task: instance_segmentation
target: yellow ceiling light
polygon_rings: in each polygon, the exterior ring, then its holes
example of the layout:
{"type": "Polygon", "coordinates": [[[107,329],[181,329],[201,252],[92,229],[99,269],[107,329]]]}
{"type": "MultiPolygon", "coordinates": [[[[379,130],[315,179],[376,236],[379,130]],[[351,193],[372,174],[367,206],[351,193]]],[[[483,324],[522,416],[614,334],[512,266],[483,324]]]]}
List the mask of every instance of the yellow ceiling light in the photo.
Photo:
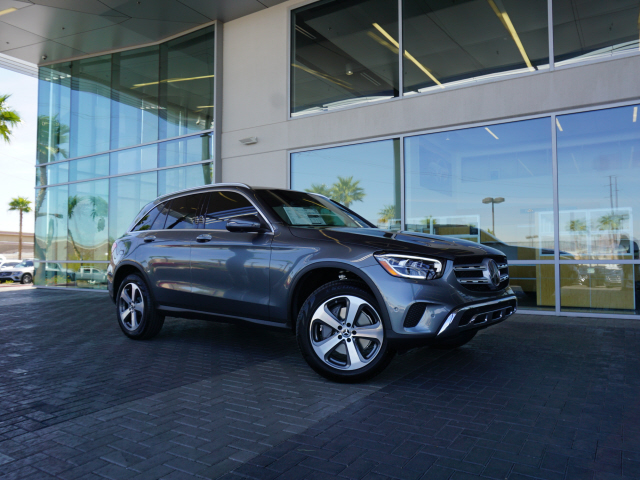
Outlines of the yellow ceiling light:
{"type": "Polygon", "coordinates": [[[381,45],[396,54],[400,51],[399,50],[398,46],[395,46],[391,44],[371,31],[368,31],[367,34],[368,36],[381,45]]]}
{"type": "Polygon", "coordinates": [[[214,108],[214,106],[212,105],[210,106],[196,106],[196,108],[201,109],[210,108],[214,108]]]}
{"type": "Polygon", "coordinates": [[[487,127],[485,127],[485,130],[496,139],[499,140],[499,137],[494,133],[487,127]]]}
{"type": "Polygon", "coordinates": [[[633,123],[636,123],[637,119],[638,108],[636,105],[633,110],[633,123]]]}
{"type": "Polygon", "coordinates": [[[558,118],[556,118],[556,124],[558,129],[559,129],[562,133],[563,129],[560,123],[558,118]]]}
{"type": "Polygon", "coordinates": [[[318,71],[314,70],[302,65],[296,64],[292,64],[293,67],[300,69],[310,74],[323,79],[331,82],[344,88],[352,89],[351,84],[336,78],[318,71]]]}
{"type": "Polygon", "coordinates": [[[12,7],[0,11],[0,16],[11,13],[17,10],[17,8],[12,7]]]}
{"type": "MultiPolygon", "coordinates": [[[[444,87],[431,72],[414,57],[406,50],[404,50],[404,56],[411,61],[424,73],[435,83],[441,87],[439,88],[444,88],[444,87]]],[[[399,43],[385,30],[377,23],[373,23],[373,26],[383,35],[399,50],[399,43]]]]}
{"type": "Polygon", "coordinates": [[[535,69],[531,63],[520,39],[507,13],[500,10],[494,1],[495,0],[487,0],[494,12],[502,23],[504,27],[508,30],[527,66],[530,71],[535,71],[535,69]]]}
{"type": "Polygon", "coordinates": [[[192,77],[184,78],[176,78],[168,79],[152,82],[138,84],[134,84],[132,88],[137,88],[145,86],[154,85],[162,83],[170,83],[188,81],[203,79],[208,78],[213,78],[215,75],[207,75],[205,76],[192,77]]]}

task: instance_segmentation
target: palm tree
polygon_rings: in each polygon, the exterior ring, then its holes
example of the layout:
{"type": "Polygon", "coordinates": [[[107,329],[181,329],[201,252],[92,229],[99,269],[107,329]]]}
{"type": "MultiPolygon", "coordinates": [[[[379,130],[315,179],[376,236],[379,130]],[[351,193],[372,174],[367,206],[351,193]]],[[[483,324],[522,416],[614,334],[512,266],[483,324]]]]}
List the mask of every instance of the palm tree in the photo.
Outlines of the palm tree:
{"type": "Polygon", "coordinates": [[[12,133],[11,129],[20,123],[21,119],[19,115],[16,111],[10,109],[6,104],[6,102],[11,95],[0,95],[0,134],[7,144],[10,142],[10,137],[12,133]]]}
{"type": "Polygon", "coordinates": [[[82,256],[76,244],[71,231],[71,220],[75,213],[76,209],[82,200],[82,197],[77,195],[73,195],[68,198],[68,208],[67,223],[68,235],[78,259],[82,260],[82,256]]]}
{"type": "Polygon", "coordinates": [[[31,212],[31,206],[30,208],[31,201],[24,197],[15,197],[10,201],[9,206],[9,211],[19,211],[20,216],[19,235],[19,258],[22,259],[22,236],[23,214],[31,212]]]}
{"type": "Polygon", "coordinates": [[[383,207],[378,213],[379,217],[379,223],[386,223],[391,221],[397,219],[396,210],[396,206],[393,204],[388,204],[383,207]]]}
{"type": "Polygon", "coordinates": [[[39,163],[47,163],[53,156],[52,161],[61,159],[54,156],[59,155],[63,158],[68,158],[68,151],[59,146],[68,143],[70,129],[68,125],[60,124],[57,114],[52,117],[45,115],[38,116],[37,141],[37,154],[39,163]]]}
{"type": "MultiPolygon", "coordinates": [[[[570,220],[567,224],[567,229],[572,232],[576,232],[579,235],[587,235],[587,225],[585,221],[581,219],[577,219],[575,220],[570,220]]],[[[580,236],[574,236],[574,252],[578,254],[580,247],[580,236]]]]}
{"type": "Polygon", "coordinates": [[[330,198],[331,196],[331,190],[333,190],[325,185],[327,184],[312,184],[310,188],[309,188],[304,191],[311,193],[316,193],[324,196],[330,198]]]}
{"type": "Polygon", "coordinates": [[[347,177],[342,177],[338,176],[338,181],[333,184],[331,188],[331,198],[349,208],[353,202],[362,201],[366,194],[363,188],[359,186],[360,180],[353,181],[353,176],[347,177]]]}

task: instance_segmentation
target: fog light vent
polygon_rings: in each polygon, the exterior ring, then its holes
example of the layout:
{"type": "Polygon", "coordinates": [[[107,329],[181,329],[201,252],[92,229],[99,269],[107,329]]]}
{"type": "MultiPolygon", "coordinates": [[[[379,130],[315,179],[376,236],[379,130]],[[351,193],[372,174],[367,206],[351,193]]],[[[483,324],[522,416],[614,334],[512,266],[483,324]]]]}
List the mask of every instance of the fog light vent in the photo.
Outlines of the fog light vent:
{"type": "Polygon", "coordinates": [[[406,328],[410,328],[414,327],[418,324],[424,313],[426,309],[427,305],[426,303],[414,303],[409,309],[406,315],[403,326],[406,328]]]}

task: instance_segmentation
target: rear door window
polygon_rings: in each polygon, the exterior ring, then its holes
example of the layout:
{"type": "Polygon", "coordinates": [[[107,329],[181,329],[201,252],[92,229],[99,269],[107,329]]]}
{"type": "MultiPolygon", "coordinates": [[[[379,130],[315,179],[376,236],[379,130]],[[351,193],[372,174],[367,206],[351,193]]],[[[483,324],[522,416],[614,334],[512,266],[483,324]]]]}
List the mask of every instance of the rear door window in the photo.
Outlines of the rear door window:
{"type": "Polygon", "coordinates": [[[171,200],[170,200],[162,204],[158,205],[159,212],[152,224],[150,230],[162,230],[164,227],[169,211],[171,200]]]}
{"type": "Polygon", "coordinates": [[[165,204],[160,204],[155,207],[149,210],[140,220],[131,231],[139,231],[150,230],[154,223],[158,215],[163,208],[165,204]]]}
{"type": "Polygon", "coordinates": [[[195,229],[199,228],[198,217],[203,200],[206,198],[206,194],[194,194],[175,198],[172,200],[165,225],[164,229],[195,229]]]}
{"type": "Polygon", "coordinates": [[[227,191],[213,192],[209,193],[208,204],[204,212],[205,229],[217,229],[221,230],[226,229],[226,222],[231,219],[237,218],[241,218],[252,215],[258,215],[257,210],[248,199],[239,193],[227,191]]]}

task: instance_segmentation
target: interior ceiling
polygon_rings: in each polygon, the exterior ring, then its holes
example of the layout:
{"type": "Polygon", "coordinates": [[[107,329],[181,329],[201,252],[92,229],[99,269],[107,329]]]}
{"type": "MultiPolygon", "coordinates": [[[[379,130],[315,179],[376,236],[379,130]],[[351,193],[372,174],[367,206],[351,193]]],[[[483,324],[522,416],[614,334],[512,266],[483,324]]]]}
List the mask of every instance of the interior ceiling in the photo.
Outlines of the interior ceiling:
{"type": "Polygon", "coordinates": [[[0,0],[0,12],[8,12],[0,15],[0,60],[4,59],[2,66],[10,68],[11,59],[16,59],[19,66],[22,61],[37,65],[65,60],[70,58],[160,41],[165,38],[216,20],[227,22],[281,3],[286,0],[0,0]]]}

